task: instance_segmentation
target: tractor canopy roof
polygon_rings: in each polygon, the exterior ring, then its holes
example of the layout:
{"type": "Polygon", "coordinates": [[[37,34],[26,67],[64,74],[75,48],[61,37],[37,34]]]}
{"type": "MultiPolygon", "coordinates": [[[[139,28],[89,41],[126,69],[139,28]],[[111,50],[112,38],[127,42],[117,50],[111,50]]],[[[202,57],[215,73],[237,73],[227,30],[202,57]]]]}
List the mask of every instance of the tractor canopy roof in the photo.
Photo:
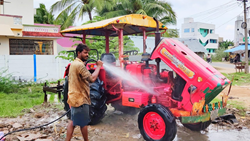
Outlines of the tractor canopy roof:
{"type": "MultiPolygon", "coordinates": [[[[123,29],[123,35],[130,35],[134,34],[141,33],[143,32],[143,28],[148,32],[155,31],[157,26],[156,23],[153,18],[145,15],[137,14],[132,14],[128,15],[122,16],[112,18],[97,22],[87,24],[80,26],[69,28],[62,31],[61,32],[62,34],[66,33],[75,34],[84,34],[88,35],[105,36],[108,32],[109,36],[118,36],[114,28],[123,29]]],[[[167,28],[160,21],[159,24],[159,30],[166,30],[167,28]]]]}

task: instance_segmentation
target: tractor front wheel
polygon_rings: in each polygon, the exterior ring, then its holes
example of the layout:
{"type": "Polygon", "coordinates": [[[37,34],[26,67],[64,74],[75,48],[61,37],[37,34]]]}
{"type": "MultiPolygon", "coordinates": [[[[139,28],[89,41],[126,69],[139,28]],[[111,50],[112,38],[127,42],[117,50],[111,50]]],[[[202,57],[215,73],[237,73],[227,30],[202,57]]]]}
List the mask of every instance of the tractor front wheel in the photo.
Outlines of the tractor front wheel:
{"type": "Polygon", "coordinates": [[[170,141],[174,139],[177,131],[176,125],[175,118],[169,109],[159,104],[152,104],[147,106],[140,112],[140,113],[138,117],[138,124],[140,131],[140,132],[146,141],[170,141]]]}

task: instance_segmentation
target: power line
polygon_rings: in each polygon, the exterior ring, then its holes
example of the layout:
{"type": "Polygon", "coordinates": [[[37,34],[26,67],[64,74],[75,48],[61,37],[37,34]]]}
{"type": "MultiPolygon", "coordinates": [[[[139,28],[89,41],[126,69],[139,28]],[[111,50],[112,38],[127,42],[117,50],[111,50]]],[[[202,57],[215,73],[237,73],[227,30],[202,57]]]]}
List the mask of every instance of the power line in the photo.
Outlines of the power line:
{"type": "MultiPolygon", "coordinates": [[[[205,18],[205,15],[202,16],[204,17],[200,17],[201,19],[200,20],[208,19],[209,18],[214,16],[215,15],[220,14],[218,13],[223,13],[224,11],[228,11],[228,9],[232,9],[230,8],[234,7],[238,5],[234,5],[237,3],[235,3],[225,6],[219,8],[219,9],[212,11],[214,12],[208,13],[208,14],[205,18]]],[[[197,19],[199,19],[198,17],[197,19]]]]}
{"type": "Polygon", "coordinates": [[[243,10],[242,12],[228,21],[224,23],[215,29],[218,29],[227,23],[231,21],[244,12],[243,10]]]}
{"type": "Polygon", "coordinates": [[[216,19],[224,15],[224,14],[226,14],[228,11],[230,11],[236,8],[236,7],[239,7],[236,5],[226,10],[227,11],[222,12],[218,15],[216,14],[216,15],[211,15],[211,17],[214,17],[214,18],[211,19],[207,18],[206,22],[216,19]],[[216,16],[215,18],[214,16],[216,16]],[[217,16],[216,16],[217,15],[217,16]]]}
{"type": "Polygon", "coordinates": [[[231,1],[221,5],[208,10],[195,14],[190,16],[191,17],[197,17],[205,15],[202,13],[208,13],[206,12],[217,10],[215,9],[220,9],[220,8],[233,2],[234,4],[235,2],[235,0],[231,0],[231,1]]]}

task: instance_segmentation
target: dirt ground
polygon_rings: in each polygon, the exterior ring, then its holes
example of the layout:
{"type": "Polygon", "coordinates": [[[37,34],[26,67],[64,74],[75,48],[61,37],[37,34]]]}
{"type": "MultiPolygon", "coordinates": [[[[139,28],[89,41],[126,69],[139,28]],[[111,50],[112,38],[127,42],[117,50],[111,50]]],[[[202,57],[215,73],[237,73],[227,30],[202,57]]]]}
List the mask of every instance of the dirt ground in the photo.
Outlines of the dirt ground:
{"type": "MultiPolygon", "coordinates": [[[[130,115],[124,114],[119,111],[115,111],[113,107],[109,106],[104,118],[99,124],[93,126],[89,126],[89,137],[90,141],[140,141],[144,140],[139,131],[137,123],[137,115],[130,115]]],[[[60,103],[51,105],[51,104],[36,106],[30,109],[22,110],[27,113],[22,116],[15,118],[0,118],[0,131],[2,131],[6,134],[10,131],[26,128],[32,127],[36,125],[41,125],[52,121],[62,115],[65,111],[56,109],[54,105],[64,106],[60,103]]],[[[29,131],[24,131],[12,134],[7,137],[6,141],[22,141],[26,140],[45,141],[64,141],[66,134],[67,118],[63,116],[63,118],[51,125],[41,128],[29,131]]],[[[243,111],[228,106],[228,113],[234,113],[240,123],[235,126],[230,126],[226,125],[227,127],[233,130],[237,128],[242,129],[242,127],[246,128],[250,128],[250,116],[247,115],[243,116],[239,113],[245,112],[250,109],[250,86],[233,86],[231,90],[229,101],[236,101],[245,105],[246,109],[243,111]]],[[[73,141],[83,140],[79,128],[76,128],[74,135],[73,141]]],[[[183,134],[186,135],[187,129],[183,129],[184,127],[179,123],[178,131],[179,137],[183,134]]],[[[223,91],[228,93],[228,87],[223,91]]],[[[189,132],[188,132],[188,134],[194,134],[189,132]]]]}
{"type": "MultiPolygon", "coordinates": [[[[142,141],[144,140],[140,133],[137,123],[137,118],[138,114],[134,115],[126,115],[119,111],[115,111],[114,108],[108,105],[108,110],[106,111],[104,119],[97,125],[89,126],[89,140],[92,141],[142,141]]],[[[32,127],[50,122],[62,115],[65,111],[56,109],[59,106],[63,106],[62,103],[47,104],[34,107],[30,109],[23,109],[24,115],[16,118],[0,118],[0,131],[6,133],[20,129],[32,127]]],[[[66,128],[68,120],[65,116],[63,118],[56,122],[48,126],[41,128],[28,131],[24,131],[12,134],[7,137],[6,141],[22,141],[26,140],[45,141],[61,141],[65,140],[66,132],[66,128]]],[[[229,96],[229,101],[235,101],[245,106],[245,109],[242,110],[236,109],[228,105],[228,114],[234,113],[239,123],[236,125],[223,125],[232,130],[244,130],[244,132],[247,127],[246,134],[250,131],[250,92],[250,86],[232,86],[231,92],[229,96]]],[[[189,140],[211,140],[209,137],[203,135],[203,134],[190,131],[184,127],[177,121],[178,129],[178,141],[185,141],[189,139],[190,135],[194,135],[198,138],[191,137],[193,138],[189,140]]],[[[73,141],[83,140],[80,132],[79,127],[75,129],[73,141]]],[[[236,71],[234,69],[230,69],[216,68],[222,72],[231,73],[236,71]]],[[[227,93],[228,91],[228,87],[222,92],[227,93]]],[[[220,94],[217,98],[221,98],[220,94]]],[[[211,134],[215,130],[212,130],[211,134]]],[[[232,133],[228,133],[229,136],[232,133]]],[[[214,137],[214,134],[210,135],[214,137]]],[[[218,126],[217,129],[218,132],[218,126]]]]}

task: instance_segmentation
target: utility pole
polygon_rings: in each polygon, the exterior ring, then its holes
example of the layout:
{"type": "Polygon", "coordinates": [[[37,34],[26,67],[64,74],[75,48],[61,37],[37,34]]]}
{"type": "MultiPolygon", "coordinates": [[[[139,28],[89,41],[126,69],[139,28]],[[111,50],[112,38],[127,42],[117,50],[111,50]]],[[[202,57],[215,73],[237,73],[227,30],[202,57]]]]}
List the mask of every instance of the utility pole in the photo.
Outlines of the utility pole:
{"type": "Polygon", "coordinates": [[[245,69],[245,73],[248,74],[249,72],[248,57],[248,45],[247,30],[247,26],[246,13],[247,9],[246,8],[246,2],[249,0],[243,0],[244,4],[244,21],[246,25],[245,30],[245,63],[246,61],[245,69]]]}

